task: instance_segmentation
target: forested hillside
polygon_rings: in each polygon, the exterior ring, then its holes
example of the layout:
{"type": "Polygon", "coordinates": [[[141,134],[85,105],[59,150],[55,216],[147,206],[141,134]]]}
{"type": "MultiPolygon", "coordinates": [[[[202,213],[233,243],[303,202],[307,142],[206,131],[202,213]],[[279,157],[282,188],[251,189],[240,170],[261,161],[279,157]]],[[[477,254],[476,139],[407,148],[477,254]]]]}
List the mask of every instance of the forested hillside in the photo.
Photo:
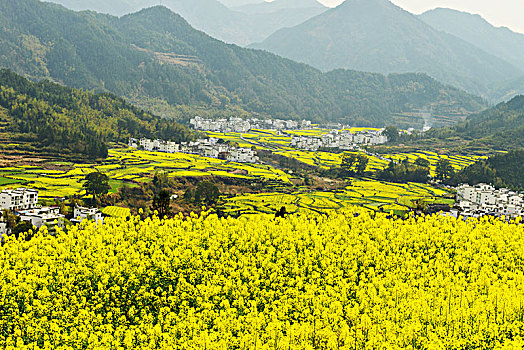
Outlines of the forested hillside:
{"type": "Polygon", "coordinates": [[[56,154],[62,156],[97,158],[107,157],[107,142],[127,142],[128,137],[157,137],[178,141],[186,141],[192,138],[192,131],[172,121],[153,116],[129,105],[121,99],[107,93],[99,94],[68,88],[46,81],[34,83],[8,70],[0,70],[0,110],[4,110],[0,115],[0,135],[9,138],[10,142],[23,142],[27,147],[36,146],[33,150],[39,153],[56,154]]]}
{"type": "Polygon", "coordinates": [[[141,106],[164,111],[166,115],[187,117],[196,111],[218,115],[252,115],[309,119],[319,121],[336,121],[358,125],[379,126],[394,123],[392,115],[428,107],[440,114],[465,115],[484,108],[485,101],[452,87],[443,85],[423,74],[383,75],[340,70],[325,74],[308,66],[284,59],[269,53],[225,44],[193,29],[181,17],[162,7],[157,7],[119,18],[88,12],[74,12],[57,5],[31,0],[5,0],[0,3],[0,66],[7,67],[35,79],[47,78],[73,87],[113,93],[126,98],[141,106]]]}
{"type": "Polygon", "coordinates": [[[495,148],[504,150],[524,147],[524,96],[517,96],[508,102],[500,104],[493,108],[477,114],[472,115],[464,122],[449,128],[431,130],[428,134],[428,137],[434,137],[442,139],[457,138],[468,140],[476,140],[495,148]]]}
{"type": "Polygon", "coordinates": [[[517,190],[524,190],[524,150],[517,150],[504,154],[494,156],[486,160],[474,164],[464,169],[453,177],[450,182],[453,186],[461,183],[467,183],[474,185],[481,183],[485,183],[492,184],[498,187],[510,187],[517,190]]]}

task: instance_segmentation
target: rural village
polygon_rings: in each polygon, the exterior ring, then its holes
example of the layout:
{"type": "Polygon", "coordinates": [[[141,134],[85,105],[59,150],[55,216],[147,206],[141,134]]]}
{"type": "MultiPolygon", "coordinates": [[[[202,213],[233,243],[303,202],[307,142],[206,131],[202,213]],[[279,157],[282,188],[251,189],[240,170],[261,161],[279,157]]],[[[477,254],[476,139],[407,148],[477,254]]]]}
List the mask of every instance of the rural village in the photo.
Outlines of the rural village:
{"type": "MultiPolygon", "coordinates": [[[[389,140],[383,133],[384,129],[368,130],[351,132],[348,127],[333,130],[318,136],[310,136],[287,134],[287,131],[305,128],[313,129],[312,123],[304,121],[300,122],[280,120],[264,120],[254,119],[244,120],[239,118],[221,119],[216,121],[196,117],[190,120],[194,130],[227,133],[244,133],[261,128],[268,130],[276,130],[281,135],[291,136],[290,148],[314,152],[321,150],[337,149],[341,151],[356,150],[366,151],[360,147],[384,144],[389,140]]],[[[506,189],[496,189],[490,185],[482,184],[476,186],[460,185],[456,190],[455,205],[451,210],[442,214],[466,218],[488,215],[497,217],[516,218],[524,215],[524,198],[522,194],[506,189]]],[[[190,142],[178,143],[159,139],[129,138],[128,148],[151,152],[174,153],[182,153],[217,159],[237,163],[261,163],[255,147],[236,147],[218,137],[209,137],[190,142]]],[[[57,227],[65,228],[65,217],[56,206],[42,207],[38,205],[39,193],[36,189],[18,188],[16,189],[4,189],[0,194],[0,209],[9,211],[20,217],[21,222],[27,222],[37,228],[47,226],[51,232],[57,227]]],[[[78,224],[85,220],[91,220],[102,225],[105,216],[100,209],[76,206],[69,220],[70,224],[78,224]]],[[[0,222],[0,236],[9,233],[5,222],[0,222]]],[[[372,155],[390,163],[390,160],[375,154],[372,155]]]]}

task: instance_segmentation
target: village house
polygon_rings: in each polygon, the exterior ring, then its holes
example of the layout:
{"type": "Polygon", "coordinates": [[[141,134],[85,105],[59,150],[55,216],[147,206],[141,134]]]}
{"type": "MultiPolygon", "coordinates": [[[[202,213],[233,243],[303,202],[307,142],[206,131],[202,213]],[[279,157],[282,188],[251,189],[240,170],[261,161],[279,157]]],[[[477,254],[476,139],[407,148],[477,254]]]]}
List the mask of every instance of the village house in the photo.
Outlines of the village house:
{"type": "Polygon", "coordinates": [[[190,125],[196,130],[218,132],[226,133],[229,132],[244,133],[254,129],[277,130],[293,130],[301,128],[304,129],[311,128],[312,122],[304,120],[300,122],[291,120],[267,119],[259,119],[255,118],[245,119],[233,117],[226,119],[207,119],[197,116],[196,116],[190,120],[190,125]]]}
{"type": "Polygon", "coordinates": [[[257,156],[255,151],[249,148],[237,148],[230,151],[228,157],[227,155],[227,160],[229,161],[243,163],[255,163],[259,161],[259,157],[257,156]]]}
{"type": "Polygon", "coordinates": [[[137,143],[130,139],[129,144],[131,147],[138,148],[140,147],[148,151],[157,152],[194,154],[206,157],[245,163],[254,163],[259,162],[259,158],[256,154],[256,151],[246,148],[236,148],[224,143],[220,143],[218,138],[199,139],[195,141],[187,142],[182,142],[180,145],[173,142],[168,142],[161,140],[151,140],[143,138],[137,143]]]}
{"type": "MultiPolygon", "coordinates": [[[[180,145],[174,142],[161,140],[157,139],[155,140],[151,140],[146,138],[142,138],[139,143],[140,147],[147,151],[156,151],[170,153],[174,153],[179,151],[180,145]]],[[[130,147],[138,148],[138,145],[131,141],[135,139],[130,139],[129,143],[130,147]]]]}
{"type": "Polygon", "coordinates": [[[22,211],[19,213],[22,221],[30,222],[34,227],[40,228],[45,225],[52,229],[56,226],[64,228],[64,224],[65,216],[59,213],[59,207],[43,207],[41,208],[36,208],[28,210],[22,211]]]}
{"type": "Polygon", "coordinates": [[[103,224],[104,219],[103,216],[102,212],[97,208],[96,208],[75,207],[74,210],[74,215],[72,220],[70,221],[73,223],[80,223],[85,220],[89,220],[93,221],[98,224],[103,224]]]}
{"type": "Polygon", "coordinates": [[[6,189],[0,192],[0,209],[6,209],[15,212],[22,210],[29,209],[36,207],[38,202],[38,191],[36,190],[24,188],[19,188],[17,189],[6,189]]]}
{"type": "Polygon", "coordinates": [[[514,217],[524,216],[524,197],[517,193],[508,189],[501,189],[497,190],[493,186],[485,184],[481,184],[474,186],[466,184],[458,186],[456,199],[457,207],[460,208],[460,214],[467,217],[476,217],[486,215],[514,217]]]}
{"type": "Polygon", "coordinates": [[[0,222],[0,242],[4,242],[4,238],[7,234],[7,224],[3,222],[0,222]]]}
{"type": "Polygon", "coordinates": [[[343,131],[339,130],[333,130],[329,133],[325,134],[320,137],[293,136],[291,142],[291,147],[313,151],[315,151],[321,148],[332,148],[344,150],[351,150],[356,148],[360,145],[372,145],[383,144],[388,141],[386,136],[382,135],[382,131],[371,131],[361,132],[354,134],[346,130],[343,131]]]}

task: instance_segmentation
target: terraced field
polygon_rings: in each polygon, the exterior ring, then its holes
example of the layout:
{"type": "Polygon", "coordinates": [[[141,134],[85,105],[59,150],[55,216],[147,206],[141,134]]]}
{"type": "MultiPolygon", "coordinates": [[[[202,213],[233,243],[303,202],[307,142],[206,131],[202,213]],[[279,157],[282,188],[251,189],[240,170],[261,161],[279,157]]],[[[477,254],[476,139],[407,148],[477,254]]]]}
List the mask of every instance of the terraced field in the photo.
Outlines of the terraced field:
{"type": "Polygon", "coordinates": [[[330,211],[337,210],[350,206],[360,206],[370,210],[379,211],[388,213],[392,212],[396,215],[403,215],[416,206],[417,201],[427,203],[441,203],[452,204],[453,200],[446,197],[450,194],[443,190],[432,187],[428,185],[412,183],[404,184],[398,184],[378,181],[371,179],[355,179],[344,190],[335,192],[298,192],[290,194],[275,193],[251,194],[227,199],[224,208],[226,213],[241,216],[263,213],[268,214],[273,214],[284,205],[288,213],[326,213],[330,211]]]}
{"type": "MultiPolygon", "coordinates": [[[[336,153],[321,151],[312,151],[298,150],[290,147],[291,135],[315,137],[319,137],[330,132],[332,130],[324,129],[313,129],[309,130],[300,130],[286,131],[282,133],[271,130],[253,130],[248,133],[217,133],[207,132],[208,136],[224,139],[226,141],[236,142],[243,147],[257,147],[271,150],[275,153],[284,156],[295,159],[301,162],[309,165],[327,169],[331,167],[340,165],[342,158],[345,153],[355,153],[353,152],[346,152],[336,153]]],[[[457,154],[438,154],[434,152],[416,152],[414,153],[398,153],[380,156],[368,154],[370,160],[368,166],[367,171],[375,171],[383,169],[391,161],[401,161],[406,158],[413,162],[418,158],[423,158],[429,160],[431,165],[431,174],[435,175],[436,165],[440,159],[448,159],[457,171],[487,157],[480,155],[472,156],[468,156],[457,154]]],[[[379,129],[369,128],[352,128],[348,130],[354,133],[365,131],[374,131],[379,129]]]]}
{"type": "Polygon", "coordinates": [[[86,175],[97,170],[107,174],[111,179],[110,183],[113,192],[126,183],[132,186],[142,182],[150,181],[155,172],[164,171],[171,177],[209,177],[213,176],[248,179],[262,179],[273,182],[286,184],[290,183],[289,175],[282,171],[266,165],[233,163],[221,160],[179,153],[170,154],[157,152],[150,152],[127,149],[114,149],[109,151],[110,157],[102,164],[73,164],[63,163],[47,164],[40,166],[19,166],[0,169],[0,188],[18,185],[22,185],[38,189],[42,198],[57,197],[65,197],[83,193],[82,188],[82,183],[86,175]]]}
{"type": "Polygon", "coordinates": [[[412,162],[419,158],[427,159],[430,163],[431,172],[434,176],[438,161],[442,159],[448,159],[452,165],[456,169],[454,170],[459,170],[468,166],[474,163],[483,159],[487,159],[487,156],[477,155],[473,156],[469,156],[454,154],[438,154],[434,152],[422,151],[423,152],[405,153],[401,153],[389,155],[386,155],[383,157],[391,159],[395,161],[401,161],[407,158],[412,162]]]}

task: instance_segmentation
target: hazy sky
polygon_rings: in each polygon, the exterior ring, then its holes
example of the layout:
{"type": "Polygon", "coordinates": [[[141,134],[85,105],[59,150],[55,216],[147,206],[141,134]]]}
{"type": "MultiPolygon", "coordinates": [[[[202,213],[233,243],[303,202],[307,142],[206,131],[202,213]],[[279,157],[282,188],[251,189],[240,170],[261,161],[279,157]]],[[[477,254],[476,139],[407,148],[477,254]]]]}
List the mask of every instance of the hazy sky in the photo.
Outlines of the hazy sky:
{"type": "MultiPolygon", "coordinates": [[[[470,13],[479,14],[495,26],[505,26],[519,32],[524,33],[524,0],[392,0],[392,2],[405,9],[413,13],[419,14],[427,10],[439,7],[445,7],[465,11],[470,13]]],[[[335,6],[344,1],[342,0],[318,0],[328,6],[335,6]]]]}

